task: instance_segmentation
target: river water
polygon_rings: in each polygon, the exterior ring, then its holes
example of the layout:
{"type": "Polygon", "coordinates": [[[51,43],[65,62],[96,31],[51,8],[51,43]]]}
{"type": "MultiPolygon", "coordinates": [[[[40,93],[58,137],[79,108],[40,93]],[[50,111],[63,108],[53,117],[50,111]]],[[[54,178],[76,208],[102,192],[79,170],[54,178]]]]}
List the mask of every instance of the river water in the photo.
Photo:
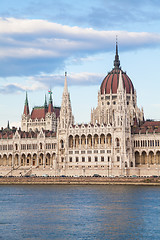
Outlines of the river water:
{"type": "Polygon", "coordinates": [[[30,239],[35,239],[74,240],[78,239],[91,240],[101,240],[118,239],[122,240],[141,239],[160,239],[160,187],[148,186],[122,186],[118,185],[100,186],[95,185],[93,186],[87,185],[83,186],[65,185],[36,185],[30,186],[28,185],[14,186],[0,185],[0,239],[13,240],[30,239]]]}

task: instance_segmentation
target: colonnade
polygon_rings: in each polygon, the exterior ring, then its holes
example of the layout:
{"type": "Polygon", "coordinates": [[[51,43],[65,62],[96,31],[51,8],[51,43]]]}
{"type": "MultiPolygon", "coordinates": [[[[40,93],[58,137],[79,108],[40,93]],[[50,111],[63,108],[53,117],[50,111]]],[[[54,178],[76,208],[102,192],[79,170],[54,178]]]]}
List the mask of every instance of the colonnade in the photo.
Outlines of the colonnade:
{"type": "Polygon", "coordinates": [[[69,136],[68,143],[70,149],[77,148],[81,149],[82,148],[96,148],[98,147],[105,148],[103,147],[110,148],[112,144],[112,138],[111,134],[107,134],[107,136],[106,136],[103,134],[102,134],[99,136],[98,134],[94,134],[93,136],[90,134],[87,135],[87,136],[84,134],[80,135],[74,135],[76,136],[71,135],[69,136]]]}
{"type": "Polygon", "coordinates": [[[40,154],[35,153],[31,154],[32,153],[24,154],[25,153],[20,154],[16,153],[17,154],[12,154],[6,155],[8,154],[0,155],[0,166],[11,166],[15,167],[22,166],[53,166],[56,159],[56,153],[49,153],[43,154],[45,153],[38,153],[40,154]]]}
{"type": "Polygon", "coordinates": [[[141,151],[143,152],[136,151],[135,154],[135,165],[136,167],[142,165],[160,165],[160,151],[156,151],[155,153],[152,151],[147,152],[145,151],[141,151]]]}

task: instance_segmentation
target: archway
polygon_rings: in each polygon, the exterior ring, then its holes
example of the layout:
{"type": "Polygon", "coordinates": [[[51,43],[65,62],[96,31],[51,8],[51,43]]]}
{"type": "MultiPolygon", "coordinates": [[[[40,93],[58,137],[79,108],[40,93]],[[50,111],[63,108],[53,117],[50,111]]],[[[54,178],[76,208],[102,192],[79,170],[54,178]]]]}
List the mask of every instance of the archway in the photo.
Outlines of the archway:
{"type": "Polygon", "coordinates": [[[39,156],[39,166],[43,165],[43,154],[42,152],[39,156]]]}
{"type": "Polygon", "coordinates": [[[157,151],[156,154],[156,164],[160,164],[160,151],[157,151]]]}
{"type": "Polygon", "coordinates": [[[81,146],[84,148],[86,144],[86,137],[87,136],[83,135],[81,137],[81,146]]]}
{"type": "Polygon", "coordinates": [[[26,165],[28,166],[31,165],[31,154],[28,154],[27,157],[26,165]]]}
{"type": "Polygon", "coordinates": [[[17,153],[14,157],[14,166],[18,166],[19,164],[19,155],[17,153]]]}
{"type": "Polygon", "coordinates": [[[75,147],[78,148],[79,146],[80,141],[79,140],[79,136],[77,134],[75,137],[75,147]]]}
{"type": "Polygon", "coordinates": [[[71,134],[69,137],[69,148],[73,148],[73,136],[71,134]]]}
{"type": "Polygon", "coordinates": [[[8,161],[8,165],[11,166],[12,166],[12,154],[9,154],[8,161]]]}
{"type": "Polygon", "coordinates": [[[136,151],[135,154],[135,167],[139,166],[140,164],[140,155],[138,151],[136,151]]]}
{"type": "Polygon", "coordinates": [[[99,143],[98,139],[98,135],[96,133],[94,136],[94,146],[97,147],[99,143]]]}
{"type": "Polygon", "coordinates": [[[152,165],[155,163],[154,159],[154,155],[153,151],[150,151],[148,157],[148,162],[151,166],[152,165]]]}
{"type": "Polygon", "coordinates": [[[107,134],[106,141],[107,147],[110,148],[111,146],[112,141],[112,137],[111,134],[107,134]]]}
{"type": "Polygon", "coordinates": [[[100,136],[100,143],[103,148],[105,144],[105,136],[106,135],[102,134],[100,136]]]}
{"type": "Polygon", "coordinates": [[[50,161],[51,157],[49,152],[48,154],[47,152],[45,165],[50,165],[50,161]]]}
{"type": "Polygon", "coordinates": [[[8,165],[7,156],[5,153],[3,156],[3,166],[7,166],[8,165]]]}
{"type": "Polygon", "coordinates": [[[33,155],[33,166],[35,166],[36,165],[37,155],[35,152],[33,155]]]}
{"type": "Polygon", "coordinates": [[[87,147],[90,148],[92,147],[92,137],[90,133],[87,137],[87,147]]]}
{"type": "Polygon", "coordinates": [[[26,158],[25,154],[22,154],[21,159],[21,166],[25,166],[25,162],[26,158]]]}
{"type": "Polygon", "coordinates": [[[141,163],[142,165],[147,164],[147,154],[144,150],[141,155],[141,163]]]}

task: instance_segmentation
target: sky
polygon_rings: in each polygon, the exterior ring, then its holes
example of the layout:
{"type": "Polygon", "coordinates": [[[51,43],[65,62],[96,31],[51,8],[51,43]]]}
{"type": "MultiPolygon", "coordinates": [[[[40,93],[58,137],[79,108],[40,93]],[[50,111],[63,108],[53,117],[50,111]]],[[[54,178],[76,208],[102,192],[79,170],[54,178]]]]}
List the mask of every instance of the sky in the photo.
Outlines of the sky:
{"type": "Polygon", "coordinates": [[[160,76],[159,72],[160,66],[160,0],[120,0],[82,0],[78,2],[74,0],[0,0],[0,127],[6,127],[9,119],[11,126],[20,126],[21,116],[23,112],[26,90],[28,94],[30,112],[34,106],[40,106],[44,104],[45,94],[48,96],[48,90],[52,88],[54,105],[59,107],[61,104],[64,81],[64,75],[67,70],[67,78],[70,95],[73,114],[75,118],[75,123],[86,123],[90,121],[90,113],[92,108],[97,106],[97,98],[101,83],[108,72],[112,70],[115,53],[115,48],[116,34],[118,37],[118,44],[120,61],[122,69],[130,77],[137,92],[138,106],[144,108],[145,119],[160,120],[160,76]]]}

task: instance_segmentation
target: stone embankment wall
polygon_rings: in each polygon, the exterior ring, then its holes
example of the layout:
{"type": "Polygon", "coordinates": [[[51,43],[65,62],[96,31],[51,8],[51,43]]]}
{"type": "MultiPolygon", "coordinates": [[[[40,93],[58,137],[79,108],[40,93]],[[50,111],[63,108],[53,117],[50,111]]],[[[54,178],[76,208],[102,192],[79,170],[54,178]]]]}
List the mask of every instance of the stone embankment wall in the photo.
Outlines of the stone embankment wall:
{"type": "Polygon", "coordinates": [[[59,184],[67,184],[88,185],[86,184],[95,185],[107,185],[111,184],[124,185],[159,185],[160,187],[160,177],[155,177],[157,178],[152,177],[144,178],[118,178],[98,177],[1,177],[0,180],[0,184],[52,184],[50,185],[59,184]]]}

